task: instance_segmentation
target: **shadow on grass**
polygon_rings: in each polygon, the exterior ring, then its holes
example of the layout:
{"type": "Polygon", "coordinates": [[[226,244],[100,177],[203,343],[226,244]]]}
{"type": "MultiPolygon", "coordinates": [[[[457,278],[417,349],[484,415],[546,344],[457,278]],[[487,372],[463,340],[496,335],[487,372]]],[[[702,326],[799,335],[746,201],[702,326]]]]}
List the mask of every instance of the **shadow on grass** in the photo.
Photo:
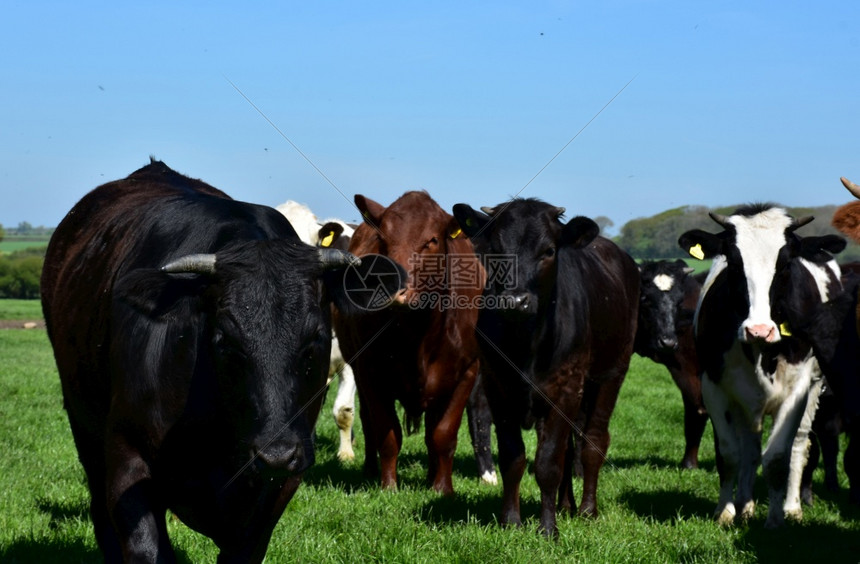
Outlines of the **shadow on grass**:
{"type": "MultiPolygon", "coordinates": [[[[0,547],[0,562],[7,563],[56,562],[73,563],[104,562],[101,551],[93,547],[95,535],[89,513],[89,502],[60,502],[45,498],[36,500],[37,509],[50,517],[49,527],[53,532],[66,528],[68,521],[85,521],[88,528],[87,536],[93,539],[90,545],[80,538],[71,538],[64,540],[54,538],[42,539],[27,538],[14,541],[8,546],[0,547]]],[[[185,552],[174,547],[177,562],[181,564],[192,564],[192,560],[185,552]]]]}
{"type": "MultiPolygon", "coordinates": [[[[439,525],[451,525],[457,523],[468,524],[477,524],[481,526],[496,525],[498,521],[498,515],[501,509],[501,491],[488,487],[485,492],[463,496],[444,497],[440,496],[427,502],[419,509],[416,517],[419,521],[439,525]]],[[[521,509],[524,520],[534,515],[539,517],[540,503],[531,501],[522,501],[521,509]]]]}
{"type": "MultiPolygon", "coordinates": [[[[316,434],[316,463],[304,473],[303,483],[319,486],[331,485],[349,492],[379,489],[379,476],[369,477],[365,476],[363,467],[364,453],[356,449],[356,458],[352,461],[344,463],[338,460],[336,454],[338,446],[337,437],[316,434]]],[[[430,486],[427,480],[428,458],[426,452],[418,451],[414,452],[401,452],[398,458],[398,484],[403,487],[421,488],[430,486]]],[[[453,467],[453,475],[467,479],[479,479],[476,458],[470,454],[459,454],[454,456],[453,467]]]]}
{"type": "Polygon", "coordinates": [[[671,523],[680,519],[687,519],[696,517],[703,518],[709,518],[713,511],[716,501],[687,493],[669,490],[654,492],[645,492],[629,491],[619,496],[619,501],[625,505],[640,518],[651,518],[659,522],[666,522],[671,523]]]}
{"type": "Polygon", "coordinates": [[[72,563],[99,563],[104,561],[100,552],[88,546],[82,540],[71,540],[67,542],[55,540],[42,541],[32,540],[19,540],[6,547],[0,548],[0,561],[7,563],[65,562],[72,563]]]}
{"type": "MultiPolygon", "coordinates": [[[[646,455],[634,457],[620,457],[610,456],[604,464],[604,468],[608,467],[612,467],[620,469],[627,469],[645,467],[676,470],[681,468],[680,459],[670,459],[665,457],[652,455],[646,455]]],[[[699,460],[699,465],[698,470],[709,472],[716,472],[716,466],[713,459],[708,459],[704,460],[699,460]]]]}
{"type": "Polygon", "coordinates": [[[789,524],[777,530],[764,529],[764,516],[752,522],[738,541],[739,548],[755,551],[759,562],[800,562],[807,563],[825,560],[829,563],[856,563],[860,558],[860,536],[856,532],[824,524],[789,524]]]}

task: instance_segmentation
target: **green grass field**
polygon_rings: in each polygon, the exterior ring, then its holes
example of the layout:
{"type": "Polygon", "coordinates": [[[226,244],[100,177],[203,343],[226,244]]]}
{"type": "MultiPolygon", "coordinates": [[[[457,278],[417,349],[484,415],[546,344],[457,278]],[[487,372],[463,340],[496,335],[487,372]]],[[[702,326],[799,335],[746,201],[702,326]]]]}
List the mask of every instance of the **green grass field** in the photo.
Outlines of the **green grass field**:
{"type": "MultiPolygon", "coordinates": [[[[478,480],[465,425],[461,429],[453,482],[458,495],[452,499],[440,497],[424,487],[425,457],[422,436],[406,437],[400,464],[400,489],[387,493],[362,478],[363,439],[358,425],[355,463],[344,467],[336,459],[336,430],[329,411],[334,394],[330,394],[319,423],[317,461],[278,524],[268,551],[267,562],[703,562],[858,562],[860,558],[860,512],[847,506],[847,479],[840,475],[843,492],[833,495],[824,490],[821,469],[815,475],[816,505],[806,509],[803,524],[791,524],[776,532],[763,529],[767,493],[760,482],[756,494],[760,504],[756,518],[746,527],[722,529],[710,519],[718,493],[710,428],[703,439],[700,471],[682,471],[677,468],[683,449],[681,397],[663,367],[635,356],[612,422],[613,441],[600,479],[598,519],[559,518],[559,541],[545,540],[537,531],[539,493],[530,468],[522,483],[522,509],[525,525],[522,529],[503,529],[497,524],[501,487],[484,486],[478,480]]],[[[88,493],[62,406],[60,385],[44,330],[0,330],[0,562],[100,562],[88,514],[88,493]]],[[[181,562],[214,562],[217,551],[212,541],[191,531],[176,519],[169,519],[170,534],[181,562]]],[[[535,450],[534,432],[526,433],[530,460],[535,450]]],[[[0,317],[9,305],[0,301],[0,317]]]]}
{"type": "Polygon", "coordinates": [[[38,320],[42,318],[41,302],[38,300],[0,299],[0,321],[5,320],[38,320]]]}
{"type": "Polygon", "coordinates": [[[9,253],[30,248],[40,248],[47,247],[48,241],[23,241],[4,239],[6,240],[0,241],[0,253],[9,253]]]}

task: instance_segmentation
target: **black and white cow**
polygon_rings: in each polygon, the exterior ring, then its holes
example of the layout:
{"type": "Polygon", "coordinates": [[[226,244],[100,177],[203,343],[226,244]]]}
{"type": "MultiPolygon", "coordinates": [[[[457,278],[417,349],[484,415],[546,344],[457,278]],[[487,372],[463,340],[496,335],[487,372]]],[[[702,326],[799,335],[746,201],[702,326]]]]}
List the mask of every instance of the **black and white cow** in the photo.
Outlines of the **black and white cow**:
{"type": "Polygon", "coordinates": [[[812,310],[839,287],[839,268],[828,251],[840,251],[839,238],[800,238],[794,231],[813,219],[809,217],[796,220],[779,207],[759,204],[740,208],[729,216],[710,215],[724,230],[716,235],[700,230],[687,231],[678,239],[681,247],[697,258],[713,258],[713,264],[703,287],[695,319],[698,358],[704,371],[703,397],[715,430],[718,453],[717,461],[720,478],[720,495],[714,518],[722,524],[749,520],[754,514],[753,488],[757,467],[761,463],[769,491],[768,529],[782,525],[786,515],[799,520],[802,516],[799,491],[801,472],[806,461],[807,441],[821,387],[821,372],[809,343],[792,335],[786,311],[812,310]],[[774,423],[763,453],[761,446],[764,417],[771,416],[774,423]],[[803,286],[791,288],[785,283],[790,280],[803,286]],[[784,296],[793,289],[790,299],[784,296]]]}
{"type": "Polygon", "coordinates": [[[640,264],[641,282],[639,317],[634,352],[666,366],[681,393],[684,409],[685,452],[681,464],[682,468],[698,468],[698,451],[708,418],[702,397],[701,373],[695,348],[695,340],[692,322],[701,289],[701,281],[692,275],[692,269],[683,261],[646,261],[640,264]]]}

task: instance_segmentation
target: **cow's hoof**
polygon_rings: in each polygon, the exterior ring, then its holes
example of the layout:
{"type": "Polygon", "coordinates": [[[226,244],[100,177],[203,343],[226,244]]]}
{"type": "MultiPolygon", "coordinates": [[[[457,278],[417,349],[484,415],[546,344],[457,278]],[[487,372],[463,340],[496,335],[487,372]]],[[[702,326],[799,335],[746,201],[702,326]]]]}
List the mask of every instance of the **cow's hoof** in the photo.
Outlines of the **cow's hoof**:
{"type": "Polygon", "coordinates": [[[737,518],[740,523],[743,524],[747,523],[754,517],[755,509],[755,503],[752,501],[748,501],[743,507],[740,513],[737,518]]]}
{"type": "Polygon", "coordinates": [[[803,513],[802,508],[793,509],[785,510],[785,520],[796,523],[801,523],[803,518],[803,513]]]}
{"type": "Polygon", "coordinates": [[[725,527],[733,526],[736,513],[733,505],[729,504],[720,511],[719,507],[715,513],[715,520],[719,525],[725,527]]]}
{"type": "Polygon", "coordinates": [[[481,477],[481,482],[487,484],[495,486],[498,485],[498,480],[497,475],[495,471],[486,471],[481,477]]]}
{"type": "Polygon", "coordinates": [[[346,463],[354,460],[355,456],[354,451],[351,449],[347,450],[343,449],[338,451],[337,456],[340,462],[346,463]]]}

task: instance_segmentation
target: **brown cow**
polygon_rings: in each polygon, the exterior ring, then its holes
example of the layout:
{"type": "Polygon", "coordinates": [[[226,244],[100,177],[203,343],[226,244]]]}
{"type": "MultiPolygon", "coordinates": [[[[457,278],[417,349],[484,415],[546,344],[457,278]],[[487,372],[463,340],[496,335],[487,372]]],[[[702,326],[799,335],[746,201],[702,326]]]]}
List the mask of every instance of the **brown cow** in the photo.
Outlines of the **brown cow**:
{"type": "Polygon", "coordinates": [[[425,414],[425,441],[429,455],[428,480],[436,491],[452,495],[452,469],[458,431],[464,410],[478,372],[478,348],[474,333],[478,310],[473,307],[483,288],[485,274],[469,240],[462,234],[456,221],[425,192],[406,192],[387,208],[361,195],[355,195],[355,202],[365,221],[357,228],[350,244],[350,251],[357,255],[381,254],[402,266],[408,275],[403,303],[391,308],[348,315],[337,311],[335,325],[344,356],[353,366],[360,402],[360,413],[365,441],[365,474],[378,476],[377,454],[381,463],[381,485],[385,488],[397,488],[396,464],[402,441],[402,431],[395,408],[395,400],[405,408],[408,431],[416,428],[421,414],[425,414]]]}

